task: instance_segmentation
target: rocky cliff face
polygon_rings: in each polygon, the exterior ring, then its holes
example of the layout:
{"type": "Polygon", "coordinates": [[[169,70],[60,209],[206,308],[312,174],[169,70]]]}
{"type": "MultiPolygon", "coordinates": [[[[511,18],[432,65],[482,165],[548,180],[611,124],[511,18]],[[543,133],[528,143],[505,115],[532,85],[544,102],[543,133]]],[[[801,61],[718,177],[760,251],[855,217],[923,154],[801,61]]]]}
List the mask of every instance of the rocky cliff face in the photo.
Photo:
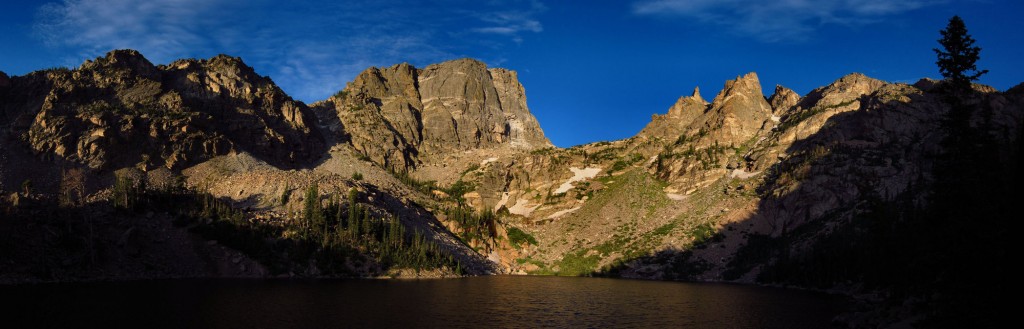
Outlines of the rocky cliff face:
{"type": "Polygon", "coordinates": [[[348,142],[359,152],[373,161],[388,167],[404,168],[408,164],[413,164],[418,155],[417,147],[422,139],[422,104],[416,82],[417,70],[408,64],[402,64],[383,69],[371,68],[363,72],[342,91],[324,102],[313,105],[315,111],[324,123],[333,123],[328,126],[335,136],[348,142]]]}
{"type": "Polygon", "coordinates": [[[398,170],[413,169],[421,162],[435,156],[474,149],[506,148],[528,150],[551,146],[526,105],[525,92],[514,71],[502,69],[489,69],[481,62],[469,59],[460,59],[417,69],[405,63],[387,68],[371,68],[363,72],[340,93],[326,101],[315,105],[323,118],[328,112],[337,114],[338,124],[353,147],[374,161],[398,170]]]}
{"type": "Polygon", "coordinates": [[[691,95],[680,97],[674,105],[669,110],[667,114],[661,115],[656,114],[652,116],[651,122],[637,135],[649,138],[662,138],[668,140],[676,138],[681,134],[686,131],[691,124],[708,109],[708,104],[700,95],[699,88],[695,88],[691,95]]]}
{"type": "MultiPolygon", "coordinates": [[[[746,142],[763,127],[765,123],[773,114],[773,108],[763,96],[758,78],[755,73],[749,73],[734,80],[727,81],[723,88],[709,105],[700,95],[696,88],[691,96],[681,98],[669,110],[668,114],[652,116],[652,122],[637,135],[649,138],[659,137],[668,141],[674,141],[685,135],[689,138],[697,138],[726,145],[739,145],[746,142]]],[[[794,92],[790,97],[797,97],[794,92]]]]}
{"type": "Polygon", "coordinates": [[[753,137],[771,115],[772,109],[765,99],[757,75],[752,72],[728,82],[712,102],[711,108],[698,124],[700,129],[704,129],[709,134],[710,138],[722,145],[728,144],[741,145],[753,137]]]}
{"type": "Polygon", "coordinates": [[[125,166],[181,168],[230,151],[247,151],[277,165],[287,167],[295,166],[320,156],[325,144],[308,124],[311,119],[307,108],[287,96],[267,78],[257,75],[239,59],[221,55],[208,60],[181,60],[166,66],[155,66],[135,50],[117,50],[73,70],[59,69],[37,72],[13,79],[6,98],[1,103],[9,134],[18,135],[40,156],[82,163],[94,169],[119,168],[125,166]]]}
{"type": "Polygon", "coordinates": [[[773,94],[768,100],[773,110],[773,117],[779,117],[798,103],[801,97],[797,93],[790,89],[779,85],[777,85],[773,94]]]}

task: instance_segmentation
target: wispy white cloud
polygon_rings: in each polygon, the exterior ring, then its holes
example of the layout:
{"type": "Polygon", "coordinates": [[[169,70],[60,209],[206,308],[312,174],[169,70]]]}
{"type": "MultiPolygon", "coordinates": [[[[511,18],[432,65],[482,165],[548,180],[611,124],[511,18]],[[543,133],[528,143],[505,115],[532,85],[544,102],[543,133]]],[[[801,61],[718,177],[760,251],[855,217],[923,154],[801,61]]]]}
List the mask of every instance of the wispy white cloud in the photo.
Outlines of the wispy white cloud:
{"type": "Polygon", "coordinates": [[[483,33],[488,33],[512,35],[521,32],[542,32],[543,28],[541,23],[532,17],[536,14],[530,10],[525,12],[507,12],[491,13],[486,16],[480,17],[480,20],[493,25],[484,27],[474,28],[473,31],[483,33]]]}
{"type": "Polygon", "coordinates": [[[46,45],[67,50],[75,62],[119,48],[137,49],[154,63],[166,63],[178,58],[211,56],[220,53],[240,56],[261,74],[270,76],[284,89],[296,98],[308,101],[323,99],[340,89],[366,67],[408,62],[420,65],[467,55],[488,58],[501,58],[501,43],[522,42],[524,34],[541,32],[543,28],[537,17],[545,8],[536,0],[512,2],[477,3],[471,0],[440,0],[427,4],[409,4],[399,0],[361,1],[324,1],[287,3],[265,0],[241,2],[226,0],[64,0],[42,6],[37,13],[34,32],[46,45]]]}
{"type": "Polygon", "coordinates": [[[695,19],[703,23],[719,25],[738,33],[750,36],[765,42],[792,41],[801,41],[811,37],[815,29],[823,25],[832,24],[854,26],[872,23],[891,15],[895,15],[946,1],[942,0],[776,0],[769,1],[756,0],[643,0],[633,3],[633,12],[638,15],[655,16],[685,17],[695,19]]]}
{"type": "Polygon", "coordinates": [[[50,3],[42,6],[38,12],[35,32],[47,45],[76,47],[81,54],[92,54],[97,51],[131,47],[145,49],[150,56],[161,58],[177,53],[177,49],[200,46],[209,41],[202,34],[223,26],[204,13],[220,9],[227,3],[220,1],[194,0],[172,0],[150,1],[116,0],[95,1],[83,0],[67,0],[62,3],[50,3]]]}
{"type": "Polygon", "coordinates": [[[506,36],[518,44],[523,42],[522,34],[526,32],[538,33],[543,31],[543,27],[540,21],[536,17],[548,9],[543,4],[535,0],[527,1],[527,5],[518,7],[513,10],[478,12],[472,14],[484,24],[483,26],[471,29],[472,32],[483,34],[490,34],[506,36]]]}

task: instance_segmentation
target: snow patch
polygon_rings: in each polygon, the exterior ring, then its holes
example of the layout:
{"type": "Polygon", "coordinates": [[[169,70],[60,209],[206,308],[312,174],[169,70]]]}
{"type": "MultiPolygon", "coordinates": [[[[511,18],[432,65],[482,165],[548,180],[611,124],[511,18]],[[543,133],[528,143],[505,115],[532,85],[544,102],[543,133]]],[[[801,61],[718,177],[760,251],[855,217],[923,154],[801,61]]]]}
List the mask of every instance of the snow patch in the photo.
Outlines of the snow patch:
{"type": "Polygon", "coordinates": [[[729,174],[730,178],[734,178],[747,179],[752,177],[760,173],[761,172],[747,172],[741,169],[735,169],[729,174]]]}
{"type": "Polygon", "coordinates": [[[496,212],[502,207],[506,205],[510,197],[510,193],[508,192],[504,192],[501,199],[498,203],[494,208],[495,213],[496,212]]]}
{"type": "Polygon", "coordinates": [[[509,212],[512,214],[519,215],[526,217],[529,217],[532,212],[541,206],[540,204],[535,205],[531,207],[528,201],[524,200],[517,200],[516,204],[509,208],[509,212]]]}
{"type": "Polygon", "coordinates": [[[574,176],[564,183],[560,185],[558,189],[553,192],[555,194],[559,194],[567,192],[574,187],[572,183],[584,180],[594,178],[601,171],[601,167],[591,167],[583,169],[580,169],[576,167],[572,167],[568,168],[574,173],[574,176]]]}
{"type": "Polygon", "coordinates": [[[564,215],[578,210],[582,208],[582,206],[578,207],[562,210],[554,213],[545,218],[547,219],[554,219],[560,217],[564,215]]]}
{"type": "Polygon", "coordinates": [[[770,119],[775,122],[777,123],[780,122],[781,118],[780,116],[772,115],[770,119]]]}

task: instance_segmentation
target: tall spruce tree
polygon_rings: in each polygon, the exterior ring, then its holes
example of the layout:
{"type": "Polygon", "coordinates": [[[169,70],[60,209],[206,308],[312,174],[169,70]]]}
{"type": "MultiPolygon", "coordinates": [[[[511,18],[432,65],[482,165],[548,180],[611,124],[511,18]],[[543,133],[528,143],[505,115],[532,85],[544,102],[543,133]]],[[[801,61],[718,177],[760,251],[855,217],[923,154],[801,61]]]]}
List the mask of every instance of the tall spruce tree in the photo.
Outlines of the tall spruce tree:
{"type": "Polygon", "coordinates": [[[307,229],[307,231],[315,230],[319,231],[325,220],[322,207],[320,201],[320,196],[317,183],[313,182],[307,189],[304,198],[304,207],[303,211],[305,219],[304,225],[307,229]]]}
{"type": "Polygon", "coordinates": [[[952,16],[946,28],[940,31],[942,38],[938,40],[943,49],[934,48],[938,58],[936,63],[942,76],[948,80],[955,93],[970,91],[970,84],[989,70],[978,70],[976,64],[980,57],[979,55],[981,48],[974,45],[976,41],[968,34],[964,21],[958,16],[952,16]]]}

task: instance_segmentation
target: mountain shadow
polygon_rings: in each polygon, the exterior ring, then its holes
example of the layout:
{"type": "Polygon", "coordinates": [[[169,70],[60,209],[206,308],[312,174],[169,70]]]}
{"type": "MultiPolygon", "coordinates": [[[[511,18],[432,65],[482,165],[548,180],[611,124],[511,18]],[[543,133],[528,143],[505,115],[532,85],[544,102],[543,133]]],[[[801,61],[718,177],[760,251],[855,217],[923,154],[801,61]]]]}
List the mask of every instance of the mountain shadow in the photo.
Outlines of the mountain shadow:
{"type": "Polygon", "coordinates": [[[453,237],[430,212],[415,204],[408,204],[370,185],[363,186],[365,193],[351,193],[347,203],[328,195],[319,196],[329,200],[320,211],[304,210],[303,218],[273,218],[262,212],[239,208],[238,204],[256,204],[263,196],[254,194],[241,202],[179,188],[160,188],[130,183],[126,185],[119,181],[110,197],[76,204],[56,204],[53,198],[20,197],[12,207],[0,207],[3,218],[0,228],[10,236],[0,243],[0,249],[8,260],[0,274],[0,283],[95,280],[100,279],[137,279],[205,277],[373,277],[399,274],[405,271],[435,275],[475,275],[496,273],[494,265],[468,248],[454,248],[453,237]]]}
{"type": "Polygon", "coordinates": [[[1018,96],[1017,87],[1004,94],[976,92],[957,107],[935,101],[944,97],[931,87],[893,100],[884,90],[861,97],[861,109],[833,115],[819,131],[788,146],[783,159],[768,167],[756,191],[760,199],[755,212],[743,221],[728,224],[695,243],[689,250],[665,250],[603,269],[598,275],[633,277],[648,263],[663,268],[663,279],[688,280],[706,277],[716,261],[725,264],[717,279],[812,288],[872,296],[859,301],[860,309],[847,314],[844,322],[857,326],[880,326],[910,319],[928,327],[993,327],[1012,313],[998,302],[1008,297],[1008,222],[1020,213],[1013,207],[1021,198],[1022,117],[1019,108],[992,106],[1018,96]],[[744,243],[731,257],[710,260],[703,257],[716,248],[738,234],[744,243]]]}

